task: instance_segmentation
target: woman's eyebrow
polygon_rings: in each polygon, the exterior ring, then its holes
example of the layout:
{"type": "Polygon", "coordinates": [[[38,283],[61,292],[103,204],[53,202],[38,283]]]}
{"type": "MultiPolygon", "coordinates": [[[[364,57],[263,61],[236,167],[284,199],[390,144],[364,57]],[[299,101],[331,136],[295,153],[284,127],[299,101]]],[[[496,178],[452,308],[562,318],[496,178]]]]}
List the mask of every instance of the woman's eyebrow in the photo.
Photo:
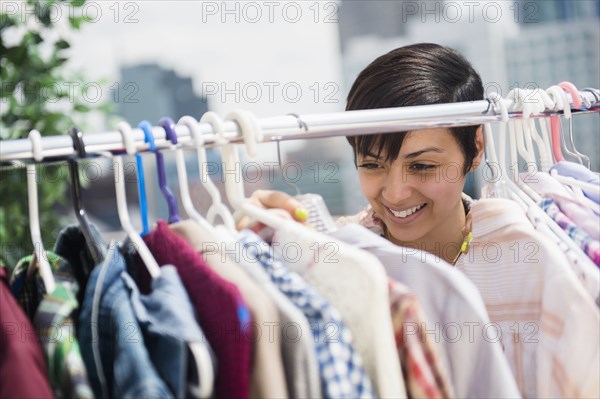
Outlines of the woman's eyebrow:
{"type": "Polygon", "coordinates": [[[446,151],[442,148],[434,147],[428,147],[421,150],[410,153],[405,155],[403,158],[407,159],[411,159],[417,157],[422,154],[427,152],[431,152],[442,153],[446,151]]]}

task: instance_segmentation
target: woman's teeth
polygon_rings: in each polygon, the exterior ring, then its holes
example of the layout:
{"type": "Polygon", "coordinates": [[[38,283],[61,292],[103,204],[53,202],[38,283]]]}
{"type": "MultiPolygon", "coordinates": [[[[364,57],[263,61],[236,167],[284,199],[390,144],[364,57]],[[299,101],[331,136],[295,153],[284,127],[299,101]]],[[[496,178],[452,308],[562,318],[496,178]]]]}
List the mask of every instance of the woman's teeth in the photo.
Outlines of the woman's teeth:
{"type": "Polygon", "coordinates": [[[404,218],[409,216],[421,209],[425,204],[422,204],[403,211],[395,211],[390,209],[390,210],[395,217],[404,218]]]}

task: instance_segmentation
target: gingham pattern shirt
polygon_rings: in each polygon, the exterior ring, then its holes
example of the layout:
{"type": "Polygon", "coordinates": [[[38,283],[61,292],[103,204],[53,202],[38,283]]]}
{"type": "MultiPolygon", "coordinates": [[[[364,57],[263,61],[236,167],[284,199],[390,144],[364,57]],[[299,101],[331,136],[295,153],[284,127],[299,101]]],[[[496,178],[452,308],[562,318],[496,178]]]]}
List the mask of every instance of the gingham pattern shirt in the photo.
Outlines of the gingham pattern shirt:
{"type": "Polygon", "coordinates": [[[308,320],[314,339],[320,370],[324,398],[375,398],[372,385],[364,369],[362,359],[352,345],[352,337],[350,332],[343,323],[339,312],[334,308],[296,273],[291,272],[280,262],[273,258],[269,245],[248,229],[240,233],[240,241],[248,257],[256,259],[265,269],[273,282],[304,314],[308,320]]]}
{"type": "Polygon", "coordinates": [[[547,198],[542,200],[540,206],[582,249],[597,266],[600,266],[600,242],[593,239],[586,232],[581,229],[567,216],[560,210],[553,199],[547,198]]]}

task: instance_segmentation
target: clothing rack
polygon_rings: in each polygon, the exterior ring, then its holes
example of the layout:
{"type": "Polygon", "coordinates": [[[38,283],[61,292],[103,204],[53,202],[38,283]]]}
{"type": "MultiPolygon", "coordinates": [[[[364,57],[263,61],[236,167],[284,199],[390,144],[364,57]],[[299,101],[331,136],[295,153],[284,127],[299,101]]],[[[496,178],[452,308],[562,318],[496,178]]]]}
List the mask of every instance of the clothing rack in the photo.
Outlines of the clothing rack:
{"type": "MultiPolygon", "coordinates": [[[[489,100],[479,101],[367,110],[361,110],[321,114],[296,115],[292,114],[257,119],[258,125],[263,133],[263,142],[344,136],[393,132],[430,128],[466,126],[501,121],[500,105],[489,100]]],[[[0,164],[12,164],[18,161],[33,162],[32,143],[28,138],[0,141],[0,164]]],[[[121,152],[125,150],[121,134],[115,131],[82,135],[86,153],[105,151],[121,152]]],[[[42,137],[42,146],[45,159],[57,157],[67,157],[76,154],[71,137],[67,135],[42,137]]],[[[600,112],[600,98],[589,89],[578,92],[588,105],[582,110],[572,109],[577,113],[600,112]]],[[[224,122],[224,137],[232,143],[242,143],[243,139],[235,122],[228,121],[224,122]]],[[[157,148],[164,148],[172,146],[162,127],[154,126],[152,130],[157,148]]],[[[210,124],[201,122],[200,131],[205,137],[205,147],[214,147],[217,138],[210,124]]],[[[178,142],[189,145],[194,141],[187,126],[176,125],[178,142]]],[[[144,135],[142,129],[134,128],[132,133],[137,151],[148,150],[148,145],[144,143],[144,135]]],[[[510,99],[502,99],[509,112],[509,118],[518,118],[522,115],[516,103],[510,99]]],[[[561,115],[562,111],[547,109],[545,113],[534,117],[561,115]]],[[[572,105],[571,95],[566,96],[572,105]]]]}

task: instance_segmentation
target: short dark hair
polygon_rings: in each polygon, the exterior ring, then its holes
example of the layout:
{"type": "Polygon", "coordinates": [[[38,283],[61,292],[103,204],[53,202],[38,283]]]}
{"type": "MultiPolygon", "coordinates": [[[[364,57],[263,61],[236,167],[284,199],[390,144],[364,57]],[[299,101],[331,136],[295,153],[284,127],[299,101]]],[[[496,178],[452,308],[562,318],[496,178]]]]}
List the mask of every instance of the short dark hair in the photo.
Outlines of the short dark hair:
{"type": "MultiPolygon", "coordinates": [[[[419,43],[398,48],[378,58],[363,70],[354,82],[347,98],[346,110],[356,110],[475,101],[483,99],[483,85],[479,75],[468,61],[455,50],[437,44],[427,43],[419,43]]],[[[386,161],[393,161],[398,157],[404,138],[408,132],[401,132],[393,134],[377,134],[346,137],[354,150],[355,164],[357,155],[375,151],[379,156],[385,148],[386,161]]],[[[477,126],[470,126],[449,128],[463,151],[466,160],[463,170],[464,175],[469,171],[477,154],[476,135],[477,126]]]]}

